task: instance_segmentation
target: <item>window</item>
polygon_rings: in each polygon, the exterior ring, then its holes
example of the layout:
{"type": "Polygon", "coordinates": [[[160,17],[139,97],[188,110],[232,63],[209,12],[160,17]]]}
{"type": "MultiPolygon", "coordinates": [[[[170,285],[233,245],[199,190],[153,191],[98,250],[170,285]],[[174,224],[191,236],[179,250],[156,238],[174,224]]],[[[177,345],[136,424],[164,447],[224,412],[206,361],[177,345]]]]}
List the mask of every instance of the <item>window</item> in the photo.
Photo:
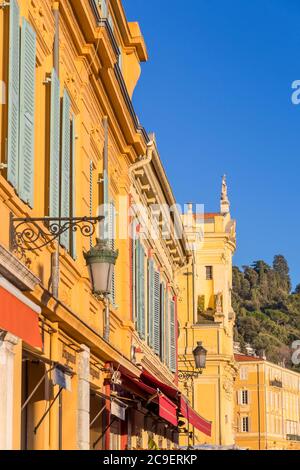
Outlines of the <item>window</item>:
{"type": "Polygon", "coordinates": [[[213,267],[211,266],[207,266],[205,267],[206,271],[206,280],[212,280],[213,278],[213,267]]]}
{"type": "Polygon", "coordinates": [[[242,390],[240,393],[240,404],[245,405],[247,405],[249,402],[249,397],[248,390],[242,390]]]}
{"type": "Polygon", "coordinates": [[[139,239],[133,240],[134,244],[134,256],[135,260],[134,262],[135,294],[135,320],[136,328],[141,339],[145,339],[145,280],[145,251],[139,239]]]}
{"type": "Polygon", "coordinates": [[[9,125],[7,139],[7,179],[17,192],[22,200],[31,207],[33,207],[34,155],[34,128],[35,100],[35,79],[36,57],[36,34],[29,23],[23,17],[22,21],[21,34],[19,25],[20,21],[20,12],[17,0],[11,0],[10,5],[9,32],[9,61],[8,84],[8,119],[9,125]]]}
{"type": "Polygon", "coordinates": [[[247,380],[248,378],[248,368],[246,367],[241,367],[240,370],[240,379],[243,380],[247,380]]]}
{"type": "Polygon", "coordinates": [[[241,424],[241,432],[249,432],[249,418],[247,415],[246,417],[242,417],[241,424]]]}

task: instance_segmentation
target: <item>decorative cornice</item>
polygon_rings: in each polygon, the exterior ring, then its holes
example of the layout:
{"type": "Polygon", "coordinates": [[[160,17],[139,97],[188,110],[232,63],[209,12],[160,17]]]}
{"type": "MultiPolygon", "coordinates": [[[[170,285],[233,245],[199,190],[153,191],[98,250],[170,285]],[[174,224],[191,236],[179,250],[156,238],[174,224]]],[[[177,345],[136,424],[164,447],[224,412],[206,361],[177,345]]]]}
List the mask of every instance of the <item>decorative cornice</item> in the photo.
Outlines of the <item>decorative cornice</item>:
{"type": "Polygon", "coordinates": [[[21,290],[24,291],[31,291],[42,281],[36,276],[22,263],[2,245],[0,243],[0,273],[9,281],[21,290]]]}

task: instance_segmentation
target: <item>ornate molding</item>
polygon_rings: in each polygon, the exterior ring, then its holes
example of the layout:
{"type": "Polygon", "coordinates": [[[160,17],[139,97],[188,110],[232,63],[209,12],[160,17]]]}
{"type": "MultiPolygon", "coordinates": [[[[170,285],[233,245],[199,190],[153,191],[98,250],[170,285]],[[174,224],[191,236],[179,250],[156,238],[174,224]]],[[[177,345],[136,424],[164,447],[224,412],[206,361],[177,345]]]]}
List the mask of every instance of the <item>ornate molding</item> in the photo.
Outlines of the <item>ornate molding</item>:
{"type": "Polygon", "coordinates": [[[37,285],[41,282],[39,278],[35,275],[22,263],[11,253],[2,245],[0,243],[0,274],[4,276],[8,280],[22,291],[30,291],[34,290],[37,285]]]}

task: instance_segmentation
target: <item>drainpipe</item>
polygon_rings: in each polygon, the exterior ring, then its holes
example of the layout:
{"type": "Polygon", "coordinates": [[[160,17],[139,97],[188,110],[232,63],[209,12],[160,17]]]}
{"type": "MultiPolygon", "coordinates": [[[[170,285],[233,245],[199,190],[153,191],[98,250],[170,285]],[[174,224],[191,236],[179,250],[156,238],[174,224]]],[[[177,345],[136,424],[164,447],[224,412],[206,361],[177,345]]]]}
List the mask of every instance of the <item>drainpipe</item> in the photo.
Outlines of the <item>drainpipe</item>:
{"type": "Polygon", "coordinates": [[[260,385],[259,368],[259,364],[257,364],[257,378],[258,398],[258,425],[259,443],[259,450],[261,450],[261,415],[260,396],[260,385]]]}
{"type": "MultiPolygon", "coordinates": [[[[108,164],[108,117],[104,116],[103,120],[104,132],[104,141],[103,164],[103,202],[104,206],[105,216],[107,216],[107,212],[106,208],[108,207],[109,201],[109,195],[108,164]]],[[[104,340],[109,342],[110,332],[110,306],[109,297],[105,295],[104,300],[105,307],[104,310],[104,340]]],[[[104,230],[104,220],[102,223],[102,239],[105,235],[104,230]]]]}
{"type": "MultiPolygon", "coordinates": [[[[150,163],[152,159],[154,144],[152,140],[147,143],[147,148],[146,155],[141,157],[140,158],[140,159],[129,167],[129,177],[132,184],[133,184],[134,180],[134,172],[150,163]]],[[[135,277],[131,278],[131,313],[133,310],[134,303],[133,296],[133,292],[135,288],[135,277]]],[[[131,206],[132,199],[132,196],[130,195],[129,200],[131,206]]],[[[134,318],[131,319],[134,321],[134,318]]],[[[131,255],[132,257],[132,252],[131,255]]]]}
{"type": "MultiPolygon", "coordinates": [[[[60,265],[59,255],[60,239],[57,240],[55,252],[51,254],[51,277],[52,293],[54,297],[58,298],[59,291],[60,265]]],[[[58,78],[59,76],[59,2],[57,1],[53,3],[53,11],[55,26],[54,42],[53,53],[53,59],[54,67],[56,71],[58,78]]]]}

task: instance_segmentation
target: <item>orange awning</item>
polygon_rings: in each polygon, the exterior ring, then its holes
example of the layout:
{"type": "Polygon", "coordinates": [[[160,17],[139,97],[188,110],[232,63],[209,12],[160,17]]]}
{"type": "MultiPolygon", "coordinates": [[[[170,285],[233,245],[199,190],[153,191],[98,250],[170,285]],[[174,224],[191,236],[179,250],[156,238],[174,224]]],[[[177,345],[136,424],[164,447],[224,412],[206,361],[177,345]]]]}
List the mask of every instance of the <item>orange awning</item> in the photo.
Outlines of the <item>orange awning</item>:
{"type": "Polygon", "coordinates": [[[23,296],[22,292],[17,298],[11,291],[0,285],[0,328],[13,334],[21,339],[29,345],[35,348],[42,349],[42,340],[39,328],[38,317],[38,312],[29,306],[30,301],[24,302],[21,300],[23,296]]]}

